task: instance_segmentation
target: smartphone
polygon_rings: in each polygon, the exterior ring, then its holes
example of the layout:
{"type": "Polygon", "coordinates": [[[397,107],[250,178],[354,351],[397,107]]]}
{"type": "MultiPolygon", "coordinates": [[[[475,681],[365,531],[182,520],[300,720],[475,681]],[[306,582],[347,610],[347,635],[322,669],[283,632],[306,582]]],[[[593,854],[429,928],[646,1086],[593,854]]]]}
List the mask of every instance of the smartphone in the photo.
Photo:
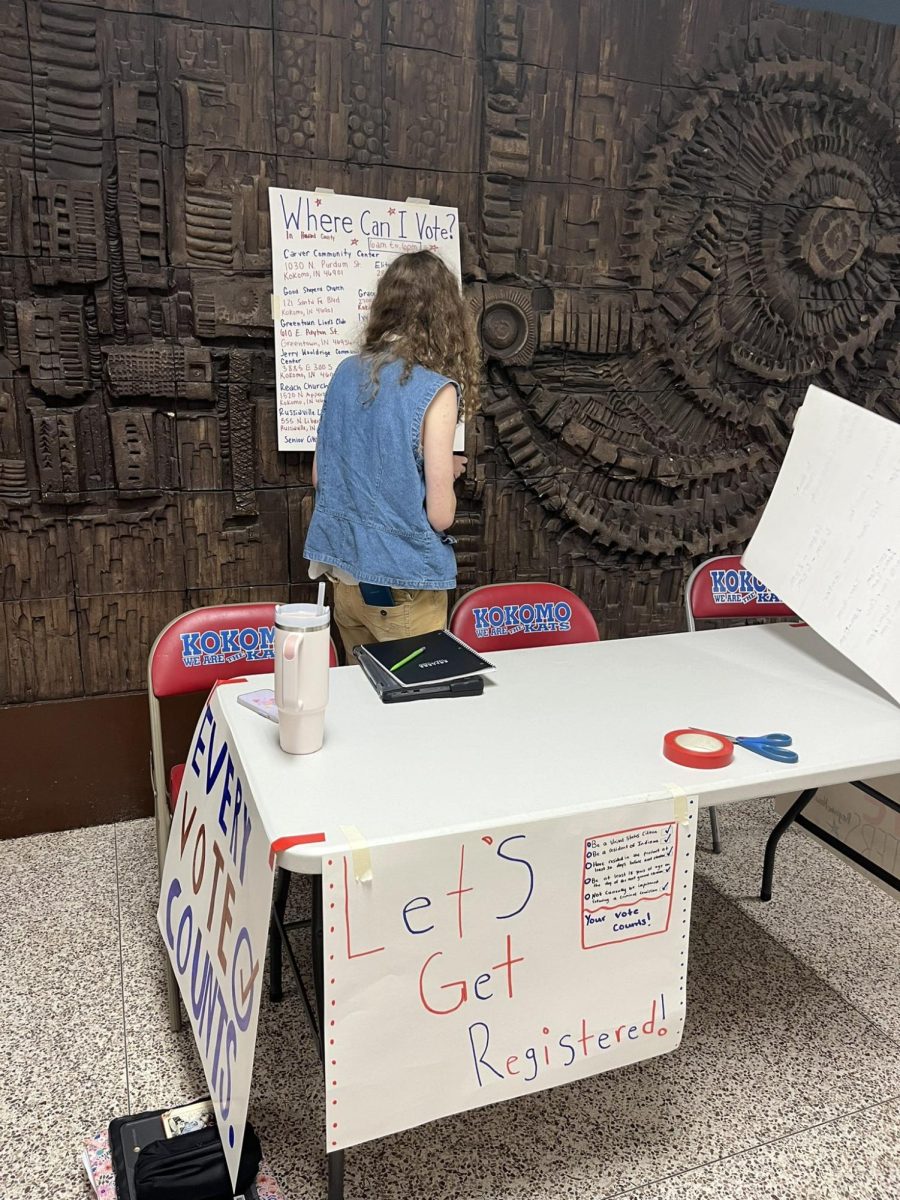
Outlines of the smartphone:
{"type": "Polygon", "coordinates": [[[374,607],[386,608],[395,606],[395,601],[390,587],[364,583],[360,582],[358,587],[365,604],[374,607]]]}
{"type": "Polygon", "coordinates": [[[269,689],[262,689],[253,692],[243,693],[238,696],[238,703],[278,724],[278,712],[275,702],[275,696],[273,691],[269,689]]]}

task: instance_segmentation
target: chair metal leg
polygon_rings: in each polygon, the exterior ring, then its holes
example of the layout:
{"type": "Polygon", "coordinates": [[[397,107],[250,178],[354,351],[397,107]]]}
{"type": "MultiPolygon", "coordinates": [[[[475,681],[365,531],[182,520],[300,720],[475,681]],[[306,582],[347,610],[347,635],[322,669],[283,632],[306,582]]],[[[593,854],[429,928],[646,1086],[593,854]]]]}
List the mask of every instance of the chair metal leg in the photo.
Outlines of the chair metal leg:
{"type": "Polygon", "coordinates": [[[784,833],[806,806],[815,797],[818,788],[811,788],[802,792],[794,803],[779,820],[768,838],[765,849],[760,899],[767,902],[771,900],[775,858],[778,845],[784,833]]]}
{"type": "MultiPolygon", "coordinates": [[[[270,1000],[277,1003],[283,999],[283,948],[280,930],[273,914],[270,924],[269,942],[270,946],[270,975],[269,992],[270,1000]]],[[[290,888],[291,872],[279,867],[273,906],[278,915],[279,920],[283,924],[290,888]]]]}
{"type": "MultiPolygon", "coordinates": [[[[151,754],[151,777],[154,789],[155,815],[155,825],[159,878],[162,880],[171,822],[164,785],[161,779],[157,779],[154,772],[154,760],[151,754]]],[[[179,1032],[182,1027],[182,1008],[177,983],[168,953],[163,949],[169,1027],[174,1032],[179,1032]]]]}
{"type": "Polygon", "coordinates": [[[721,843],[718,816],[715,806],[708,808],[712,841],[712,847],[713,853],[717,854],[721,853],[721,843]]]}

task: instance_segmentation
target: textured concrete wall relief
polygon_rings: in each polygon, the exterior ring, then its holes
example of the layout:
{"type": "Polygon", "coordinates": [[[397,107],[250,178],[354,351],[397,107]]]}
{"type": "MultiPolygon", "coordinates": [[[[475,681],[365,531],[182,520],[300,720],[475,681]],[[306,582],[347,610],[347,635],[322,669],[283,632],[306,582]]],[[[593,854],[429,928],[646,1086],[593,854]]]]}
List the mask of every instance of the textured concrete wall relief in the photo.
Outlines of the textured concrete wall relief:
{"type": "Polygon", "coordinates": [[[471,429],[471,461],[457,523],[461,586],[508,578],[553,578],[580,592],[610,637],[679,628],[683,578],[699,558],[744,544],[764,504],[806,385],[815,380],[893,419],[900,419],[900,29],[758,0],[570,0],[468,0],[448,7],[425,0],[160,0],[142,5],[68,0],[9,0],[0,11],[0,702],[140,689],[148,647],[162,623],[192,604],[311,594],[300,550],[313,499],[308,457],[276,453],[267,187],[323,187],[400,199],[414,194],[459,207],[467,288],[487,360],[483,408],[471,429]]]}
{"type": "MultiPolygon", "coordinates": [[[[662,5],[680,30],[668,58],[628,61],[640,31],[618,28],[620,40],[584,41],[574,57],[576,85],[567,142],[558,113],[536,112],[521,26],[511,21],[511,6],[487,6],[497,23],[497,61],[490,65],[487,109],[489,180],[482,207],[487,273],[531,277],[532,305],[509,292],[510,313],[498,334],[485,319],[481,333],[492,362],[487,408],[509,465],[551,520],[561,519],[573,542],[557,566],[563,578],[576,578],[580,556],[601,565],[594,596],[609,595],[611,574],[619,575],[625,597],[619,620],[598,604],[607,632],[630,633],[677,627],[681,597],[670,581],[703,555],[740,547],[748,539],[774,479],[795,412],[808,383],[816,380],[897,420],[900,416],[897,364],[900,202],[896,31],[763,5],[730,5],[734,20],[706,50],[699,35],[685,54],[692,14],[662,5]],[[571,149],[565,188],[530,158],[551,130],[558,150],[571,149]],[[538,308],[538,336],[530,361],[509,358],[506,344],[531,318],[538,308]],[[530,213],[541,211],[539,237],[530,233],[530,213]],[[643,603],[629,613],[628,591],[643,603]]],[[[501,541],[491,549],[501,577],[520,565],[519,553],[503,553],[501,541]]],[[[565,96],[567,69],[545,69],[547,89],[565,96]]],[[[601,26],[610,6],[593,5],[589,16],[601,26]]],[[[728,5],[707,4],[708,17],[727,15],[728,5]]]]}

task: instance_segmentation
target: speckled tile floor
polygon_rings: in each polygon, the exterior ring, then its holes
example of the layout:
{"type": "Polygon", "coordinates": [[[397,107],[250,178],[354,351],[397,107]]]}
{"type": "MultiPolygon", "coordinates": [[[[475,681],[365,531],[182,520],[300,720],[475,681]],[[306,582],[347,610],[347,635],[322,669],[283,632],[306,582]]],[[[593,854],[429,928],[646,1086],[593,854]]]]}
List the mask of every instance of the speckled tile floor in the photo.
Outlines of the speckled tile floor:
{"type": "MultiPolygon", "coordinates": [[[[755,899],[763,839],[774,821],[771,806],[758,802],[721,811],[725,854],[700,854],[695,888],[687,1028],[681,1049],[672,1055],[356,1148],[347,1155],[347,1200],[613,1200],[898,1200],[900,1196],[900,905],[797,831],[782,842],[774,902],[763,906],[755,899]]],[[[171,1035],[166,1026],[161,952],[154,920],[156,875],[151,821],[0,843],[0,964],[0,1139],[0,1200],[85,1200],[90,1194],[78,1163],[80,1136],[122,1113],[184,1101],[204,1089],[190,1034],[171,1035]]],[[[322,1099],[313,1044],[290,992],[284,1005],[262,1010],[251,1116],[288,1200],[324,1197],[319,1121],[322,1099]]]]}

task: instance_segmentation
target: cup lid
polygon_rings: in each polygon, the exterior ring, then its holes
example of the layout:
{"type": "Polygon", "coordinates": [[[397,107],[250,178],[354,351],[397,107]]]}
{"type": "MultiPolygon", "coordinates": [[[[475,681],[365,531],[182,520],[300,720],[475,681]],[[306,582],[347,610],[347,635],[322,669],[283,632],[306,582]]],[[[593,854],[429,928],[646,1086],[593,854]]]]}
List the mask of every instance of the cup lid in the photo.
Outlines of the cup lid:
{"type": "Polygon", "coordinates": [[[327,627],[330,623],[330,610],[328,606],[308,603],[294,603],[275,606],[275,624],[282,629],[301,630],[313,630],[327,627]]]}

